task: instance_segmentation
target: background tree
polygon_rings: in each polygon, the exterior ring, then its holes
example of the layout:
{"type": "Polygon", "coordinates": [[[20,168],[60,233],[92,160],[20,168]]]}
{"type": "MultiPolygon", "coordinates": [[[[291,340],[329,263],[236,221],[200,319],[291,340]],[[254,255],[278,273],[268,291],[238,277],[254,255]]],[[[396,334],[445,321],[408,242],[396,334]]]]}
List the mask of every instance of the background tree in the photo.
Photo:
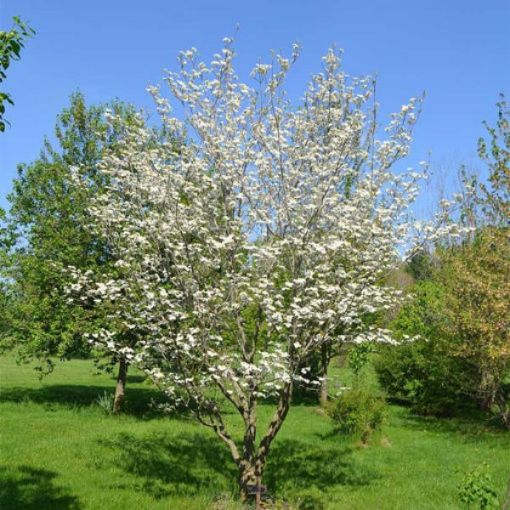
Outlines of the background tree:
{"type": "Polygon", "coordinates": [[[455,338],[451,354],[467,360],[477,368],[475,397],[483,410],[490,411],[495,408],[503,423],[510,428],[510,389],[506,380],[510,373],[510,239],[508,229],[500,229],[487,227],[478,232],[472,243],[462,246],[447,257],[444,285],[447,290],[446,310],[448,319],[446,334],[455,338]]]}
{"type": "MultiPolygon", "coordinates": [[[[71,95],[70,105],[58,116],[55,129],[56,145],[46,141],[40,157],[29,165],[20,165],[9,196],[10,208],[3,230],[3,273],[8,285],[7,328],[3,330],[2,348],[15,348],[19,358],[26,360],[38,359],[40,371],[52,370],[52,357],[66,358],[90,354],[90,346],[84,339],[84,333],[93,329],[95,324],[107,319],[103,310],[91,306],[84,308],[67,301],[64,290],[69,284],[69,278],[61,268],[72,265],[85,271],[100,266],[107,272],[112,262],[106,244],[86,228],[89,218],[88,208],[92,197],[101,191],[106,184],[104,176],[97,168],[105,149],[114,151],[124,127],[135,119],[134,108],[118,101],[96,106],[87,106],[81,93],[71,95]],[[82,185],[78,187],[71,177],[73,167],[79,167],[82,185]],[[108,111],[117,116],[119,122],[107,122],[105,116],[108,111]]],[[[125,382],[125,367],[121,367],[120,374],[122,395],[125,382]]],[[[116,409],[120,401],[116,398],[116,409]]]]}
{"type": "MultiPolygon", "coordinates": [[[[486,123],[489,140],[479,139],[479,153],[488,166],[489,174],[486,182],[481,182],[473,176],[462,174],[466,192],[463,199],[460,220],[473,228],[472,233],[459,244],[438,247],[433,256],[427,256],[428,276],[415,287],[413,301],[404,307],[392,326],[396,331],[422,335],[425,339],[409,345],[383,351],[377,367],[381,381],[394,396],[407,396],[420,411],[444,414],[454,412],[469,402],[475,403],[487,412],[496,413],[506,427],[510,425],[510,394],[508,380],[510,373],[510,339],[509,335],[510,301],[510,236],[508,222],[510,189],[509,168],[509,111],[503,97],[498,104],[498,120],[495,128],[486,123]]],[[[415,264],[408,267],[415,272],[415,264]]]]}
{"type": "Polygon", "coordinates": [[[486,223],[498,226],[510,226],[510,110],[503,93],[497,105],[498,112],[496,125],[492,126],[486,122],[484,122],[487,131],[488,139],[480,138],[478,144],[478,151],[481,158],[487,164],[489,172],[488,183],[480,183],[480,200],[483,205],[483,211],[486,223]]]}
{"type": "Polygon", "coordinates": [[[476,367],[467,360],[454,355],[455,337],[451,337],[451,330],[447,330],[448,318],[446,314],[447,299],[445,286],[438,276],[425,280],[419,281],[409,290],[412,296],[400,309],[389,326],[401,343],[396,346],[380,346],[375,357],[375,367],[381,384],[391,397],[411,404],[415,412],[440,416],[450,416],[474,407],[473,395],[476,384],[476,367]],[[413,341],[404,341],[405,335],[413,341]]]}
{"type": "Polygon", "coordinates": [[[176,140],[190,133],[180,153],[168,144],[152,144],[152,135],[141,126],[130,129],[117,154],[106,154],[100,167],[107,176],[108,186],[94,200],[91,209],[93,231],[107,241],[120,269],[114,278],[73,269],[75,299],[112,304],[112,318],[119,327],[105,327],[94,336],[97,343],[128,352],[119,330],[145,330],[144,339],[130,353],[174,402],[184,402],[203,425],[212,428],[229,449],[239,472],[240,494],[246,498],[251,484],[259,487],[271,445],[289,412],[295,382],[320,383],[307,375],[309,356],[337,342],[390,341],[387,332],[367,325],[365,315],[392,308],[401,299],[401,292],[383,283],[387,273],[400,265],[399,250],[412,247],[425,235],[431,238],[451,232],[450,228],[417,231],[408,207],[417,195],[421,173],[394,174],[391,165],[408,154],[411,128],[416,119],[414,99],[392,118],[383,140],[375,139],[371,79],[350,79],[341,71],[339,55],[332,50],[323,58],[323,71],[314,76],[298,109],[287,101],[283,85],[290,66],[297,57],[296,47],[291,60],[275,54],[272,64],[260,64],[254,69],[255,89],[239,81],[234,72],[231,39],[225,39],[225,47],[209,66],[198,61],[195,49],[181,53],[181,72],[167,76],[173,96],[184,105],[186,124],[170,116],[170,105],[153,89],[163,121],[176,140]],[[242,442],[239,446],[223,418],[231,405],[242,427],[242,442]],[[268,424],[260,421],[256,404],[269,397],[275,398],[275,411],[268,424]]]}
{"type": "MultiPolygon", "coordinates": [[[[10,65],[12,60],[19,60],[21,51],[24,46],[25,40],[35,34],[35,31],[18,17],[13,17],[14,26],[8,31],[0,31],[0,84],[6,79],[6,72],[10,65]]],[[[6,122],[4,118],[5,108],[6,103],[13,105],[14,103],[10,94],[0,90],[0,132],[4,131],[6,126],[6,122]]]]}

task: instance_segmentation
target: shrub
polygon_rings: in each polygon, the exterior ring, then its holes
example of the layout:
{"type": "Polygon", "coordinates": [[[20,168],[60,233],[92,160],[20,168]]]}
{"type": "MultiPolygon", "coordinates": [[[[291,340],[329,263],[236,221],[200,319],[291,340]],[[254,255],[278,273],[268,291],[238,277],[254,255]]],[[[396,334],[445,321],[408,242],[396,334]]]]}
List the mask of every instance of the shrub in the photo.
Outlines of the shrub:
{"type": "Polygon", "coordinates": [[[343,391],[329,409],[329,414],[334,422],[336,431],[347,434],[359,435],[363,443],[366,444],[371,435],[376,431],[380,430],[386,418],[387,406],[384,398],[381,394],[361,388],[357,388],[343,391]]]}
{"type": "Polygon", "coordinates": [[[486,470],[487,466],[483,465],[466,474],[462,482],[459,486],[459,497],[462,502],[467,504],[467,508],[473,508],[481,510],[497,510],[499,507],[497,493],[493,487],[492,481],[486,470]]]}
{"type": "Polygon", "coordinates": [[[433,340],[421,340],[397,346],[386,346],[381,348],[374,360],[374,366],[380,383],[389,396],[395,399],[409,403],[414,411],[420,414],[439,416],[452,416],[467,408],[474,408],[475,402],[472,393],[473,382],[476,378],[475,367],[464,360],[448,355],[442,348],[441,342],[433,340]]]}
{"type": "Polygon", "coordinates": [[[390,397],[406,401],[412,405],[414,411],[421,414],[441,416],[451,416],[468,406],[474,407],[474,385],[477,378],[477,368],[472,362],[459,356],[456,339],[448,334],[448,319],[445,312],[446,307],[444,289],[440,284],[434,281],[420,281],[413,290],[413,297],[401,309],[390,325],[396,337],[403,341],[399,346],[381,346],[374,361],[375,368],[381,385],[390,397]],[[420,336],[415,341],[407,342],[403,339],[407,336],[420,336]]]}

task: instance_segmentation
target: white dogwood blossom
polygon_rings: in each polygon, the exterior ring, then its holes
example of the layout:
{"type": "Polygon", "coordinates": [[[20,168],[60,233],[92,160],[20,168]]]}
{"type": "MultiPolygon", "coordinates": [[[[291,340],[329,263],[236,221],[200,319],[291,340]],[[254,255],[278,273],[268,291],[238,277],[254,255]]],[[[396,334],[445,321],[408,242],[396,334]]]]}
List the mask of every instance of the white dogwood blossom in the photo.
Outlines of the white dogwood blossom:
{"type": "Polygon", "coordinates": [[[349,342],[392,341],[389,332],[366,326],[368,314],[389,310],[402,299],[401,292],[387,285],[385,276],[401,263],[403,252],[411,253],[421,243],[455,231],[444,223],[447,211],[432,224],[415,221],[410,207],[417,195],[423,171],[394,172],[395,163],[408,155],[420,100],[413,98],[382,128],[378,125],[372,78],[352,79],[342,71],[340,54],[331,49],[322,60],[322,71],[313,76],[300,102],[296,106],[286,97],[284,83],[300,52],[295,45],[290,59],[276,54],[269,64],[259,64],[253,69],[251,86],[240,81],[234,72],[232,40],[226,39],[224,48],[209,65],[199,61],[195,48],[180,54],[181,70],[166,77],[172,95],[183,107],[185,121],[172,117],[171,105],[155,87],[150,89],[170,139],[187,141],[179,145],[155,139],[142,124],[130,127],[117,150],[105,155],[100,168],[109,181],[106,192],[96,197],[90,211],[94,232],[103,236],[118,262],[106,281],[101,275],[75,272],[76,281],[70,292],[79,299],[102,304],[111,310],[111,328],[95,333],[94,342],[115,353],[123,348],[172,399],[187,402],[200,421],[213,428],[229,447],[240,471],[241,490],[260,479],[269,449],[289,410],[294,382],[315,383],[306,364],[311,355],[326,345],[349,342]],[[243,449],[239,449],[227,430],[222,417],[225,401],[234,406],[244,423],[243,449]],[[257,432],[256,402],[271,396],[277,399],[275,414],[266,429],[257,432]],[[136,348],[116,340],[131,331],[138,332],[136,348]]]}

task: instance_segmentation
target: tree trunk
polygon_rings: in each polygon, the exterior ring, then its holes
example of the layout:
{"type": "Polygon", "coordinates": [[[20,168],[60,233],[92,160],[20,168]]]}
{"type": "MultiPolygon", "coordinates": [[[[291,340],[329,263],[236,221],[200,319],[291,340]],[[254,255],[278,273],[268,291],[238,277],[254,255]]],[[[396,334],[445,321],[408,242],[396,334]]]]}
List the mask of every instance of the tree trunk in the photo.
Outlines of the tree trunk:
{"type": "Polygon", "coordinates": [[[328,402],[328,382],[327,377],[329,362],[330,361],[328,349],[326,345],[323,345],[321,351],[321,368],[320,375],[322,378],[319,391],[319,402],[321,407],[325,407],[328,402]]]}
{"type": "Polygon", "coordinates": [[[326,407],[326,406],[328,402],[328,382],[326,377],[324,377],[324,378],[321,382],[320,386],[319,401],[321,407],[326,407]]]}
{"type": "Polygon", "coordinates": [[[249,490],[249,486],[254,486],[258,483],[257,477],[255,471],[255,467],[253,464],[242,461],[239,466],[239,482],[240,498],[242,502],[247,502],[250,496],[249,490]]]}
{"type": "Polygon", "coordinates": [[[242,501],[247,501],[249,497],[248,490],[249,485],[254,486],[260,483],[260,479],[257,475],[256,466],[256,447],[255,443],[256,439],[257,423],[257,409],[256,400],[250,400],[248,408],[245,412],[243,418],[245,422],[245,430],[243,442],[243,457],[239,464],[239,481],[240,493],[242,501]]]}
{"type": "Polygon", "coordinates": [[[480,392],[481,396],[480,401],[480,406],[481,410],[485,412],[489,412],[493,406],[495,402],[495,397],[497,390],[497,384],[493,375],[490,370],[482,369],[481,379],[480,386],[480,392]]]}
{"type": "Polygon", "coordinates": [[[254,444],[256,429],[256,420],[255,407],[253,407],[249,416],[244,439],[244,452],[243,459],[238,462],[239,474],[239,485],[241,500],[245,502],[252,496],[255,496],[256,508],[258,510],[261,508],[261,485],[263,472],[265,468],[267,457],[273,440],[279,431],[287,415],[291,401],[293,388],[292,383],[287,383],[281,393],[277,409],[270,422],[266,433],[260,442],[258,448],[254,444]],[[249,491],[250,486],[256,490],[255,494],[249,491]]]}
{"type": "Polygon", "coordinates": [[[113,413],[116,414],[120,413],[125,396],[125,389],[127,377],[128,365],[127,361],[123,358],[119,358],[119,367],[115,392],[113,407],[113,413]]]}
{"type": "Polygon", "coordinates": [[[242,461],[239,466],[239,480],[240,498],[243,503],[251,501],[255,501],[255,509],[259,510],[263,509],[261,505],[262,501],[263,491],[265,492],[265,488],[262,487],[262,474],[264,466],[262,462],[258,459],[253,458],[251,463],[242,461]]]}

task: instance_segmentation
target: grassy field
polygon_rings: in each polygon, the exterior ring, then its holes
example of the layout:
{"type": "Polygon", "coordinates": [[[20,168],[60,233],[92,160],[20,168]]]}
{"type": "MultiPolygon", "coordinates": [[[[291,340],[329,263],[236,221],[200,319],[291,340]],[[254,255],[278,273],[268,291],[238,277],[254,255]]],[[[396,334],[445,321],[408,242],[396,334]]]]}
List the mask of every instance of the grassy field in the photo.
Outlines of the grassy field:
{"type": "MultiPolygon", "coordinates": [[[[235,471],[226,450],[214,436],[184,416],[164,417],[150,410],[149,403],[159,395],[137,374],[130,375],[126,414],[118,417],[106,415],[96,403],[97,397],[113,388],[114,380],[108,375],[94,375],[93,363],[81,360],[58,364],[54,373],[40,382],[31,367],[16,365],[12,358],[0,358],[1,393],[0,398],[1,439],[0,506],[1,510],[133,509],[137,510],[168,509],[174,510],[240,508],[228,502],[235,489],[235,471]]],[[[495,487],[502,496],[510,470],[510,434],[470,421],[426,419],[414,416],[405,408],[393,406],[383,436],[368,447],[362,447],[353,440],[335,435],[328,419],[313,406],[302,404],[293,408],[271,452],[271,461],[264,481],[272,494],[284,501],[305,488],[316,487],[328,509],[384,510],[461,509],[457,487],[466,472],[486,462],[495,487]]],[[[267,417],[271,408],[262,407],[261,413],[267,417]]]]}

